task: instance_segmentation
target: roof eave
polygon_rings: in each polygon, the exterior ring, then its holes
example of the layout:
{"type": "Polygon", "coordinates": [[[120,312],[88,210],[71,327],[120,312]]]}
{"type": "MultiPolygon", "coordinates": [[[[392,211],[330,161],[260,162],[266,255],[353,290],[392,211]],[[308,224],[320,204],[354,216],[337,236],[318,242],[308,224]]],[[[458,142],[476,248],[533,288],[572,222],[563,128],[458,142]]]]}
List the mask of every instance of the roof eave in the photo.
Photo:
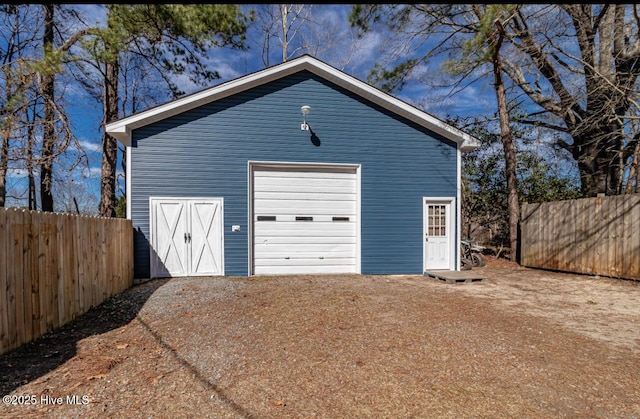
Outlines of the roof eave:
{"type": "Polygon", "coordinates": [[[131,145],[131,132],[126,124],[122,124],[118,121],[112,124],[107,124],[107,128],[105,130],[107,134],[113,137],[127,147],[131,145]]]}

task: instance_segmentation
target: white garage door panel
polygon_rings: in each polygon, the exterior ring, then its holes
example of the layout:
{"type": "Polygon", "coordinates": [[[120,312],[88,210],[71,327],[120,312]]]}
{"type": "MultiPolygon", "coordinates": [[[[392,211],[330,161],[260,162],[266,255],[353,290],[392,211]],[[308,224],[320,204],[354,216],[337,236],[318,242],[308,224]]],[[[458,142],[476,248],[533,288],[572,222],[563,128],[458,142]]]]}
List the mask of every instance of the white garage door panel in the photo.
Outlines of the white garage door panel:
{"type": "Polygon", "coordinates": [[[325,266],[261,266],[256,263],[255,272],[256,275],[285,275],[294,273],[297,274],[325,274],[348,273],[356,273],[351,271],[346,271],[344,266],[337,265],[325,266]]]}
{"type": "MultiPolygon", "coordinates": [[[[303,252],[314,252],[315,257],[320,252],[326,252],[333,255],[341,254],[341,257],[352,257],[355,250],[355,243],[333,243],[323,244],[314,242],[312,243],[301,243],[296,245],[296,252],[302,253],[303,252]]],[[[275,244],[272,239],[268,244],[271,254],[277,254],[281,253],[285,256],[290,255],[292,248],[289,243],[275,244]]]]}
{"type": "Polygon", "coordinates": [[[335,191],[325,192],[320,192],[308,190],[304,192],[293,192],[289,191],[285,192],[269,192],[263,191],[254,193],[254,199],[259,200],[271,200],[275,199],[282,200],[294,200],[317,201],[324,201],[328,197],[333,201],[355,201],[356,197],[352,192],[348,191],[340,193],[335,191]]]}
{"type": "Polygon", "coordinates": [[[354,215],[356,212],[356,204],[355,200],[349,201],[342,201],[328,200],[330,199],[312,201],[304,200],[256,200],[255,209],[256,215],[293,214],[305,215],[322,214],[350,214],[354,215]]]}
{"type": "Polygon", "coordinates": [[[335,188],[339,192],[347,192],[356,182],[355,178],[346,175],[337,179],[325,178],[320,175],[315,177],[308,177],[304,178],[288,176],[278,177],[260,177],[258,174],[255,178],[255,185],[261,190],[276,190],[287,191],[283,187],[288,186],[305,186],[311,188],[316,188],[313,192],[320,192],[323,187],[325,191],[330,192],[335,188]]]}
{"type": "MultiPolygon", "coordinates": [[[[280,227],[276,227],[260,229],[255,233],[256,243],[261,243],[265,240],[269,240],[273,237],[352,237],[355,233],[355,228],[345,229],[328,228],[321,228],[324,226],[317,226],[321,223],[317,223],[313,226],[306,226],[300,227],[296,226],[292,226],[288,228],[280,227]]],[[[280,226],[286,223],[279,223],[276,225],[280,226]]]]}
{"type": "Polygon", "coordinates": [[[349,185],[341,187],[329,186],[324,183],[314,186],[308,185],[302,184],[293,184],[285,190],[273,190],[274,189],[273,185],[268,187],[272,190],[266,190],[262,192],[286,192],[309,193],[352,193],[352,187],[349,185]]]}
{"type": "MultiPolygon", "coordinates": [[[[320,232],[326,232],[339,235],[348,234],[350,235],[355,233],[356,227],[356,222],[332,221],[321,221],[278,221],[274,222],[266,221],[255,221],[255,234],[270,234],[285,230],[290,231],[299,231],[307,234],[315,231],[320,232]]],[[[286,216],[277,216],[278,219],[284,219],[286,216]]],[[[314,220],[319,219],[321,216],[313,216],[314,220]]],[[[295,216],[288,219],[295,219],[295,216]]]]}
{"type": "MultiPolygon", "coordinates": [[[[316,244],[320,245],[325,244],[356,244],[356,240],[355,236],[346,236],[342,237],[328,236],[327,237],[315,236],[291,237],[287,236],[283,237],[267,236],[262,236],[262,240],[268,239],[269,245],[283,244],[288,246],[294,244],[316,244]]],[[[256,239],[254,243],[261,243],[263,242],[256,239]]]]}
{"type": "Polygon", "coordinates": [[[358,205],[356,168],[341,169],[287,168],[272,167],[265,170],[255,168],[253,178],[253,257],[255,274],[333,273],[354,273],[357,269],[357,211],[358,205]],[[275,217],[275,221],[257,219],[263,216],[275,217]],[[312,220],[296,220],[296,217],[312,217],[312,220]],[[337,220],[333,217],[348,217],[348,221],[337,220]]]}
{"type": "Polygon", "coordinates": [[[291,245],[261,245],[257,244],[255,256],[256,260],[261,259],[270,259],[289,260],[311,258],[319,259],[320,258],[326,259],[333,258],[353,258],[355,247],[354,245],[331,245],[327,246],[319,245],[297,245],[294,250],[291,245]]]}
{"type": "Polygon", "coordinates": [[[323,260],[333,260],[334,258],[347,259],[352,259],[353,250],[345,251],[332,251],[328,252],[308,251],[297,250],[293,259],[291,256],[292,252],[284,250],[286,251],[279,252],[269,251],[267,255],[263,258],[260,253],[256,253],[256,260],[265,260],[272,259],[286,262],[287,260],[294,262],[297,260],[308,259],[319,260],[318,253],[325,255],[323,260]]]}
{"type": "Polygon", "coordinates": [[[343,169],[331,168],[324,169],[320,168],[277,168],[261,168],[255,172],[255,177],[260,178],[273,177],[282,178],[286,177],[299,179],[306,178],[341,179],[353,179],[354,169],[347,168],[343,169]]]}
{"type": "MultiPolygon", "coordinates": [[[[332,215],[318,214],[312,215],[313,221],[308,221],[316,224],[320,223],[331,224],[348,224],[350,223],[355,224],[356,216],[351,214],[347,214],[333,213],[332,215]],[[335,220],[334,217],[338,217],[342,220],[335,220]],[[348,218],[348,220],[344,220],[344,216],[348,218]]],[[[295,214],[287,214],[277,215],[277,223],[283,223],[287,222],[290,223],[300,224],[304,222],[296,218],[300,216],[300,212],[295,214]]],[[[273,223],[276,221],[262,220],[258,220],[257,214],[254,218],[255,223],[266,225],[269,223],[273,223]]],[[[267,215],[274,217],[276,217],[275,215],[267,214],[262,214],[262,216],[267,215]]],[[[310,216],[308,213],[302,216],[305,217],[310,216]]]]}
{"type": "MultiPolygon", "coordinates": [[[[305,258],[297,257],[299,258],[286,259],[282,258],[278,259],[273,258],[265,259],[255,259],[262,267],[272,266],[276,266],[307,267],[316,267],[339,266],[348,267],[354,263],[354,258],[327,258],[323,259],[315,258],[305,258]]],[[[304,270],[300,270],[301,273],[308,273],[304,270]]]]}

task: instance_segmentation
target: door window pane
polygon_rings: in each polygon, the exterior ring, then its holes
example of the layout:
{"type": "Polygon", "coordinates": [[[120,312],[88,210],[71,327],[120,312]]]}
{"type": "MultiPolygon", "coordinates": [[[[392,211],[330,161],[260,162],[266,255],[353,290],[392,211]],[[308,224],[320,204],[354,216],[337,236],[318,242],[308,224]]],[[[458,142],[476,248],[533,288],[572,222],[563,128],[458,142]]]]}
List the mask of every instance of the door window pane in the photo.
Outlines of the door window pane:
{"type": "Polygon", "coordinates": [[[428,235],[432,237],[442,237],[446,236],[446,226],[447,222],[446,217],[446,209],[445,205],[428,205],[428,235]]]}

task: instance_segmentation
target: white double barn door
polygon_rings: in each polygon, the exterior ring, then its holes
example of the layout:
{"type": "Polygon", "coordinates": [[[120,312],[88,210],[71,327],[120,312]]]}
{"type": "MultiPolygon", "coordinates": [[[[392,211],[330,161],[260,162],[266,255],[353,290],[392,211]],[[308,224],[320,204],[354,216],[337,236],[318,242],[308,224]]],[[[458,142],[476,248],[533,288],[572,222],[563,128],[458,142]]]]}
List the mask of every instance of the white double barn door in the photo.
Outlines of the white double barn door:
{"type": "Polygon", "coordinates": [[[151,277],[197,276],[224,275],[223,258],[223,203],[222,198],[208,198],[204,199],[190,198],[150,198],[151,221],[151,277]]]}

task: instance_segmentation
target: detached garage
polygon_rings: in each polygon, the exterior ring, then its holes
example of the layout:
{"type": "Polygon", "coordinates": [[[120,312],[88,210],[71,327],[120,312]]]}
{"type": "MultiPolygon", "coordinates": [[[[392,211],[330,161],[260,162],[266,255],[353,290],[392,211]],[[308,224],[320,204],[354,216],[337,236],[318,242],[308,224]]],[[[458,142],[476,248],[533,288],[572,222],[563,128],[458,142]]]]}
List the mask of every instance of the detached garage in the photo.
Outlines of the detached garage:
{"type": "Polygon", "coordinates": [[[467,134],[312,57],[303,56],[106,125],[106,131],[127,146],[127,214],[135,227],[135,278],[186,276],[351,273],[376,274],[416,274],[428,269],[459,269],[460,153],[475,148],[479,142],[467,134]]]}

